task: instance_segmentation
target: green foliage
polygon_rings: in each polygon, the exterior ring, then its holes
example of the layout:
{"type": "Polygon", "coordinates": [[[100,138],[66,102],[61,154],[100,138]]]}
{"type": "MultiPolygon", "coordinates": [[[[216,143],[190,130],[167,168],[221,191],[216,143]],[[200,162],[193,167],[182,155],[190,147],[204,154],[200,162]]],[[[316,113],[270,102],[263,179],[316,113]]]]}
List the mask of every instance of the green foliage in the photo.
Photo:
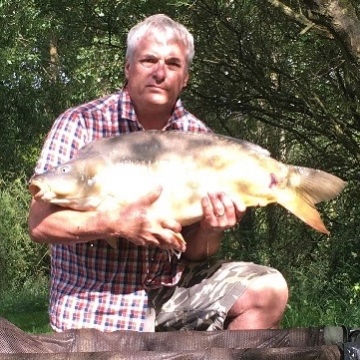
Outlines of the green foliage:
{"type": "Polygon", "coordinates": [[[48,311],[48,281],[44,278],[40,277],[35,279],[33,278],[26,281],[19,287],[4,289],[0,298],[0,316],[5,318],[23,330],[30,333],[46,333],[51,331],[49,323],[48,311]]]}
{"type": "MultiPolygon", "coordinates": [[[[26,220],[30,197],[26,189],[26,180],[31,175],[44,138],[55,118],[67,108],[122,87],[126,33],[139,20],[153,13],[166,13],[187,25],[195,36],[196,54],[189,86],[182,96],[188,109],[206,122],[217,132],[249,140],[265,147],[278,159],[288,163],[319,168],[334,173],[349,181],[347,188],[338,198],[318,207],[331,233],[329,237],[315,232],[279,206],[270,206],[265,209],[250,209],[240,225],[228,233],[221,250],[220,257],[260,262],[273,266],[283,272],[292,289],[292,296],[286,318],[287,324],[295,325],[337,322],[359,303],[359,273],[355,270],[360,264],[358,240],[360,211],[358,206],[359,188],[360,94],[359,90],[360,68],[350,59],[346,44],[339,36],[330,36],[316,26],[305,32],[303,25],[282,13],[268,2],[204,0],[190,1],[141,0],[136,2],[99,0],[81,1],[5,0],[0,3],[0,106],[2,117],[0,128],[0,193],[2,210],[0,214],[0,269],[2,273],[0,289],[16,288],[39,276],[46,276],[49,269],[47,247],[32,243],[28,237],[26,220]],[[316,309],[313,321],[303,315],[304,309],[316,309]]],[[[289,0],[288,5],[296,9],[309,3],[289,0]]],[[[353,312],[354,320],[344,316],[341,322],[355,323],[358,313],[353,312]]]]}
{"type": "Polygon", "coordinates": [[[0,271],[2,275],[0,278],[0,291],[7,291],[18,287],[25,283],[30,279],[40,277],[45,277],[48,273],[48,250],[47,246],[41,246],[32,242],[29,237],[27,229],[27,217],[30,197],[26,189],[26,183],[23,177],[22,177],[11,182],[0,180],[0,201],[1,205],[0,220],[0,240],[1,244],[0,251],[0,271]]]}
{"type": "MultiPolygon", "coordinates": [[[[304,273],[298,271],[296,275],[296,281],[292,282],[290,300],[282,323],[283,327],[316,327],[322,325],[331,325],[338,326],[343,325],[353,327],[358,327],[360,314],[359,283],[355,283],[349,280],[347,274],[340,274],[334,278],[323,278],[321,263],[316,265],[304,273]]],[[[360,273],[356,269],[352,268],[352,274],[359,278],[360,273]]]]}

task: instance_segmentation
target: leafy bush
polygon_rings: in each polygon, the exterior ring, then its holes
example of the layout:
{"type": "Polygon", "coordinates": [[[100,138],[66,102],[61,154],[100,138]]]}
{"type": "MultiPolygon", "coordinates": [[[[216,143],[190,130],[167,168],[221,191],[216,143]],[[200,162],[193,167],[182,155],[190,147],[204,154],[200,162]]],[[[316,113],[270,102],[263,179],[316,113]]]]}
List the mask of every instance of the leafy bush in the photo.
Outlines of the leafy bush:
{"type": "Polygon", "coordinates": [[[42,276],[46,276],[48,272],[48,246],[33,243],[29,237],[27,224],[28,210],[31,198],[27,190],[27,184],[24,175],[12,181],[0,179],[0,201],[1,205],[0,220],[0,270],[1,274],[0,281],[0,290],[14,288],[21,286],[32,278],[42,276]]]}

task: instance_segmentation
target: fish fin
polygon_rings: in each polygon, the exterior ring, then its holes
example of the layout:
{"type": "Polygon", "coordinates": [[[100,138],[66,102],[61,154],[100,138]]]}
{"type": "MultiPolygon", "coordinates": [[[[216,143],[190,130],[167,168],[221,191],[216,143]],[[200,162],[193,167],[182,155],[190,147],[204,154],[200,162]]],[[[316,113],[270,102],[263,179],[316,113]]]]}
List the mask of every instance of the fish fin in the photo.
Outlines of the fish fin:
{"type": "Polygon", "coordinates": [[[290,181],[292,184],[292,177],[295,176],[295,186],[299,188],[299,192],[304,194],[305,197],[310,201],[315,204],[332,199],[335,197],[343,190],[347,183],[343,180],[336,176],[321,170],[314,169],[303,167],[298,167],[292,166],[290,170],[292,173],[290,181]]]}
{"type": "Polygon", "coordinates": [[[180,233],[174,233],[174,235],[177,239],[179,243],[183,244],[187,243],[186,242],[182,234],[180,233]]]}
{"type": "Polygon", "coordinates": [[[310,226],[319,231],[326,234],[329,234],[315,206],[316,203],[332,199],[340,193],[346,185],[346,182],[339,178],[323,171],[309,168],[290,166],[289,169],[289,181],[288,186],[284,192],[284,189],[278,199],[278,203],[280,204],[310,226]]]}
{"type": "Polygon", "coordinates": [[[169,256],[169,262],[171,262],[172,258],[172,256],[174,256],[178,259],[180,259],[182,254],[182,252],[178,250],[172,249],[170,250],[168,250],[169,256]]]}
{"type": "MultiPolygon", "coordinates": [[[[117,249],[118,247],[118,238],[114,237],[113,237],[106,239],[107,243],[114,249],[117,249]]],[[[174,233],[174,235],[180,244],[181,243],[185,243],[185,241],[181,233],[174,233]]]]}
{"type": "Polygon", "coordinates": [[[114,237],[113,237],[106,239],[107,243],[114,249],[117,249],[118,247],[118,238],[114,237]]]}
{"type": "Polygon", "coordinates": [[[213,135],[216,136],[220,139],[224,139],[230,142],[231,143],[236,143],[236,144],[241,146],[244,150],[244,151],[267,157],[270,157],[270,152],[266,149],[265,149],[258,145],[245,140],[231,137],[222,135],[213,135]]]}
{"type": "MultiPolygon", "coordinates": [[[[174,255],[175,256],[179,259],[180,259],[182,252],[178,250],[172,249],[170,250],[169,251],[169,261],[171,261],[171,257],[174,255]]],[[[174,235],[180,244],[181,243],[186,243],[184,237],[183,239],[183,235],[180,233],[174,233],[174,235]]]]}
{"type": "Polygon", "coordinates": [[[313,228],[323,233],[328,235],[329,233],[324,224],[321,218],[319,213],[313,204],[309,203],[305,198],[296,194],[291,201],[287,201],[285,202],[279,201],[279,205],[280,204],[300,219],[313,228]]]}

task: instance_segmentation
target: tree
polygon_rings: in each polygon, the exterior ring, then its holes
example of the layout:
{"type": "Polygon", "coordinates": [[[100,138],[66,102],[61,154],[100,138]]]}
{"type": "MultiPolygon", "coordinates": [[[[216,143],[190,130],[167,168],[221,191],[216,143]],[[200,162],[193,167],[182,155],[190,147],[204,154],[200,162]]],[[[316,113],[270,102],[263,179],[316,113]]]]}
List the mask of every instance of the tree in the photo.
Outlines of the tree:
{"type": "MultiPolygon", "coordinates": [[[[359,105],[358,84],[359,74],[356,51],[349,45],[356,44],[358,3],[352,2],[347,21],[351,26],[343,25],[340,31],[336,18],[325,17],[320,23],[321,11],[334,7],[331,1],[323,2],[323,7],[319,7],[320,2],[313,2],[310,15],[309,3],[290,1],[280,3],[276,1],[197,1],[192,7],[192,15],[188,20],[196,37],[197,50],[192,79],[186,98],[195,113],[207,120],[215,130],[255,142],[269,149],[275,157],[286,162],[323,169],[336,174],[350,182],[346,190],[337,200],[318,206],[332,233],[331,238],[312,232],[280,209],[250,210],[258,216],[250,216],[247,220],[251,222],[244,233],[240,225],[232,238],[232,245],[240,238],[243,245],[224,246],[224,250],[236,247],[236,257],[248,258],[250,247],[252,259],[264,261],[282,268],[291,263],[303,267],[323,258],[327,268],[323,276],[329,276],[329,271],[339,271],[339,259],[344,262],[349,261],[349,253],[355,252],[358,211],[354,209],[353,200],[359,197],[358,188],[359,158],[359,105]],[[253,233],[249,237],[249,227],[253,233]]],[[[359,261],[351,256],[351,261],[359,261]]]]}
{"type": "MultiPolygon", "coordinates": [[[[56,116],[67,108],[120,88],[123,84],[123,72],[126,35],[129,29],[142,18],[153,13],[166,13],[188,26],[195,36],[196,54],[189,85],[183,96],[187,108],[205,121],[217,132],[247,139],[265,147],[279,160],[300,165],[320,168],[338,175],[350,181],[346,190],[337,200],[318,206],[332,233],[332,237],[326,237],[307,228],[281,208],[274,206],[267,209],[251,209],[239,227],[229,233],[229,241],[224,243],[223,256],[271,263],[290,274],[294,268],[303,268],[317,261],[324,265],[324,277],[339,270],[339,261],[347,262],[348,253],[356,250],[359,211],[354,199],[360,198],[358,185],[360,120],[359,97],[359,5],[355,0],[279,1],[222,0],[172,1],[146,0],[130,2],[124,0],[48,1],[41,0],[12,2],[5,0],[0,7],[2,37],[0,41],[0,105],[3,117],[0,134],[0,172],[9,179],[14,179],[24,172],[27,176],[31,174],[44,137],[56,116]]],[[[356,258],[350,258],[356,264],[360,261],[356,258]]]]}

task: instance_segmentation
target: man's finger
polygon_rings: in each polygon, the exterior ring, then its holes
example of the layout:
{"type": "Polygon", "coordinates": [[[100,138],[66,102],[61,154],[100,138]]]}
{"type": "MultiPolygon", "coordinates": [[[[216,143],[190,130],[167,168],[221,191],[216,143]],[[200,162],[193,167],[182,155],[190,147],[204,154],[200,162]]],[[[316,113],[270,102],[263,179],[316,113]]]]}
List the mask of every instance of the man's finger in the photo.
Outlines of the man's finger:
{"type": "Polygon", "coordinates": [[[175,220],[171,219],[167,219],[162,221],[161,226],[164,228],[169,229],[176,233],[180,233],[182,229],[182,225],[175,220]]]}
{"type": "Polygon", "coordinates": [[[148,193],[140,198],[138,202],[144,205],[150,205],[154,203],[160,196],[162,192],[162,186],[159,185],[148,193]]]}

